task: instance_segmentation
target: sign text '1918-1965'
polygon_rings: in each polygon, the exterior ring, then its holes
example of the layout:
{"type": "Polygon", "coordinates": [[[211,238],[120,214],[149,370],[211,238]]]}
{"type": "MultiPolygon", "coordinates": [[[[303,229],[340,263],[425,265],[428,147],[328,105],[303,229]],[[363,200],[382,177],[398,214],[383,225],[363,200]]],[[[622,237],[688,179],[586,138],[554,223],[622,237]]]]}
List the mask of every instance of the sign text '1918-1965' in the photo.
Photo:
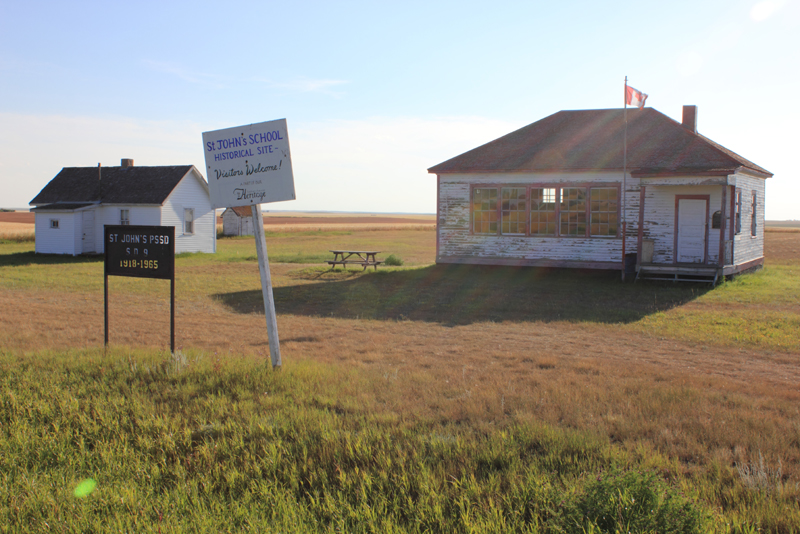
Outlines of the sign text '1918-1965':
{"type": "Polygon", "coordinates": [[[123,226],[105,226],[106,270],[108,275],[171,279],[174,272],[174,227],[150,226],[134,226],[127,225],[123,226]]]}

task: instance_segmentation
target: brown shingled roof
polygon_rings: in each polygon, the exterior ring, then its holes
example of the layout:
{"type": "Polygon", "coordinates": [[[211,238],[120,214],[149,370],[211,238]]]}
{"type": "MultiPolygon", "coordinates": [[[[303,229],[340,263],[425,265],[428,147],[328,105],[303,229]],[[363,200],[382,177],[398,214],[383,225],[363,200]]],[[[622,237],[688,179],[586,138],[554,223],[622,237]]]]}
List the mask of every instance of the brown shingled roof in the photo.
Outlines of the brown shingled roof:
{"type": "Polygon", "coordinates": [[[101,167],[102,180],[98,177],[98,167],[77,167],[63,168],[42,190],[30,203],[31,205],[70,202],[68,203],[99,202],[114,204],[162,204],[184,176],[193,168],[190,164],[182,166],[120,167],[101,167]]]}
{"type": "MultiPolygon", "coordinates": [[[[624,124],[623,109],[561,111],[428,169],[429,173],[522,172],[609,171],[622,171],[624,124]]],[[[770,172],[710,140],[685,128],[681,124],[652,108],[628,109],[628,168],[632,175],[664,174],[729,174],[742,167],[766,176],[773,176],[770,172]]]]}
{"type": "Polygon", "coordinates": [[[240,217],[250,217],[252,214],[251,207],[249,206],[239,206],[237,207],[227,208],[232,210],[240,217]]]}

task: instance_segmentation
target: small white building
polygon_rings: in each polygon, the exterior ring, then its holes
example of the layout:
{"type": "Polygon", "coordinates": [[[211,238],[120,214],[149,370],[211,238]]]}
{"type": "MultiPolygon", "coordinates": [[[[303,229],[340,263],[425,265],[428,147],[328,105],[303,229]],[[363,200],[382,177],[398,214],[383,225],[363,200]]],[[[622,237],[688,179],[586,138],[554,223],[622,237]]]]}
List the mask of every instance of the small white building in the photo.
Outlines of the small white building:
{"type": "Polygon", "coordinates": [[[684,106],[682,124],[651,108],[627,110],[627,175],[623,176],[624,114],[623,109],[562,111],[428,169],[437,175],[437,263],[458,263],[615,269],[634,268],[641,277],[712,278],[739,273],[763,265],[765,182],[772,173],[697,133],[697,106],[684,106]]]}
{"type": "Polygon", "coordinates": [[[104,253],[104,225],[175,226],[175,252],[199,252],[214,253],[216,249],[216,214],[211,207],[208,185],[198,170],[192,165],[172,166],[135,167],[131,159],[123,159],[120,167],[81,167],[63,168],[30,203],[35,214],[35,252],[42,253],[76,255],[86,253],[104,253]]]}
{"type": "Polygon", "coordinates": [[[238,207],[226,208],[222,215],[223,231],[223,236],[239,236],[254,235],[251,206],[242,206],[238,207]]]}

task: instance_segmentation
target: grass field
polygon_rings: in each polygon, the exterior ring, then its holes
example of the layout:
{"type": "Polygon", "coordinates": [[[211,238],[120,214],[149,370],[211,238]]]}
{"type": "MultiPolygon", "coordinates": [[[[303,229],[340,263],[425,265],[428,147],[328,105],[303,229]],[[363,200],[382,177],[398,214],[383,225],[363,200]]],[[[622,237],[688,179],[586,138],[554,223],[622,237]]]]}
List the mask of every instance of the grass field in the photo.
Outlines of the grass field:
{"type": "Polygon", "coordinates": [[[7,240],[0,252],[0,531],[158,531],[709,532],[800,532],[800,339],[800,232],[767,232],[767,268],[718,286],[620,283],[615,273],[433,265],[435,233],[427,229],[295,229],[267,234],[284,364],[282,372],[271,372],[253,238],[220,239],[216,255],[182,255],[177,258],[177,356],[164,351],[169,339],[168,282],[110,278],[111,348],[103,352],[103,281],[101,260],[33,255],[33,243],[7,240]],[[404,259],[404,266],[365,272],[327,270],[328,248],[372,248],[404,259]],[[83,499],[72,494],[80,479],[95,477],[98,489],[83,499]]]}

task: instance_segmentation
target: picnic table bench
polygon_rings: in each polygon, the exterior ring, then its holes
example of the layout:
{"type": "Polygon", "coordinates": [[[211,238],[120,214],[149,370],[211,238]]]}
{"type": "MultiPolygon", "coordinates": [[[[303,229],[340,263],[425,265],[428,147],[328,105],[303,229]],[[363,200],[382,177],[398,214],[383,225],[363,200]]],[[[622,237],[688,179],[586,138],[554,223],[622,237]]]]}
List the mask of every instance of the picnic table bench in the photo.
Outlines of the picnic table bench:
{"type": "Polygon", "coordinates": [[[377,266],[384,262],[381,260],[376,260],[375,255],[381,251],[367,251],[345,250],[330,250],[334,255],[334,259],[326,262],[334,269],[338,265],[342,265],[345,269],[349,264],[354,264],[363,266],[363,270],[372,265],[377,271],[377,266]]]}

